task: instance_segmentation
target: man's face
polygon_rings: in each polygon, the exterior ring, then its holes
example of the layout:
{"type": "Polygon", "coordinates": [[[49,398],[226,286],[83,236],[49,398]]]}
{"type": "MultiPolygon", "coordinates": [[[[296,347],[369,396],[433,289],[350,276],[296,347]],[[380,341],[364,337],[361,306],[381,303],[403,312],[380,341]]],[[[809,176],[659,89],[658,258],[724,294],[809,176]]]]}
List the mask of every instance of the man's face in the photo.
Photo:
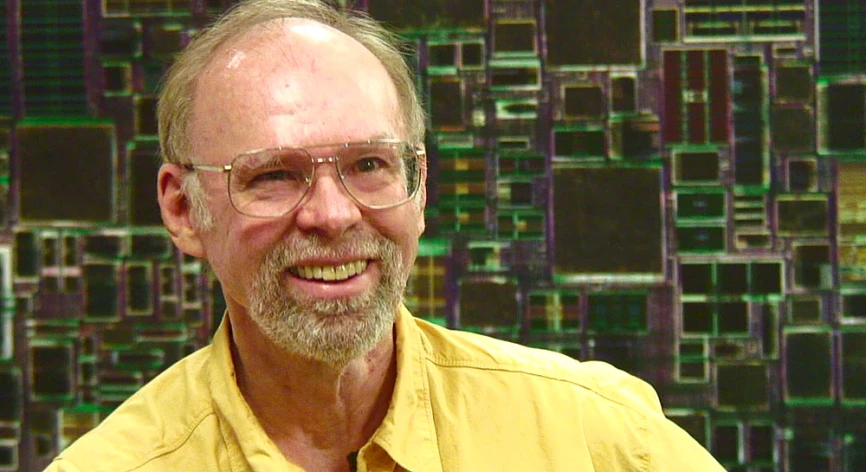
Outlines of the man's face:
{"type": "MultiPolygon", "coordinates": [[[[249,316],[271,342],[297,354],[339,365],[368,352],[391,326],[417,252],[418,239],[423,229],[422,202],[414,201],[387,210],[368,210],[355,203],[342,185],[332,163],[319,164],[312,186],[298,207],[282,217],[266,219],[252,218],[236,212],[229,201],[224,174],[204,172],[200,175],[213,219],[213,227],[196,229],[201,255],[209,262],[221,283],[232,316],[249,316]],[[323,281],[320,274],[332,272],[338,280],[323,281]]],[[[300,147],[384,137],[401,138],[397,97],[394,87],[383,66],[357,42],[328,27],[304,19],[272,23],[244,35],[222,48],[198,80],[190,129],[191,145],[196,163],[224,165],[235,156],[248,150],[286,146],[300,147]]],[[[315,148],[313,157],[331,157],[333,149],[315,148]]]]}

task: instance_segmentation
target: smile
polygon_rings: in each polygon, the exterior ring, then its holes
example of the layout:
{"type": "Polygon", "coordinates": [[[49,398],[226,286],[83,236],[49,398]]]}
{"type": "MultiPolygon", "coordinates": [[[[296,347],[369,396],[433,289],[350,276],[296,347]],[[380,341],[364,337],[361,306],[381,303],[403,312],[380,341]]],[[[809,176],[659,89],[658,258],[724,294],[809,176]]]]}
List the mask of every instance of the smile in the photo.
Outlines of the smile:
{"type": "Polygon", "coordinates": [[[369,263],[365,260],[360,260],[337,265],[315,266],[293,266],[288,269],[290,273],[300,278],[311,280],[336,281],[340,281],[348,279],[364,271],[369,263]]]}

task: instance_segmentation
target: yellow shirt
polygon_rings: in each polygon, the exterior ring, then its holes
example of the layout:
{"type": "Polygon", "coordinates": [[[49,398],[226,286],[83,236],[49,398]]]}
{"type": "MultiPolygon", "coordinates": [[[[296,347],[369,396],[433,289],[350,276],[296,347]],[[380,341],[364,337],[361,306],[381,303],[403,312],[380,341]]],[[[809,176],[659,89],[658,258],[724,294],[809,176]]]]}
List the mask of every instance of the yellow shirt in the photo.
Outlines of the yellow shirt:
{"type": "MultiPolygon", "coordinates": [[[[384,421],[358,455],[358,471],[466,472],[489,471],[702,471],[724,471],[719,464],[685,432],[664,417],[655,391],[647,383],[601,362],[578,362],[561,354],[524,347],[465,332],[450,331],[416,319],[404,308],[398,317],[396,331],[398,373],[392,401],[384,421]]],[[[288,462],[260,426],[236,385],[229,344],[231,326],[226,320],[217,331],[212,344],[172,366],[121,405],[102,424],[67,448],[46,470],[51,472],[82,471],[298,471],[302,469],[288,462]]]]}

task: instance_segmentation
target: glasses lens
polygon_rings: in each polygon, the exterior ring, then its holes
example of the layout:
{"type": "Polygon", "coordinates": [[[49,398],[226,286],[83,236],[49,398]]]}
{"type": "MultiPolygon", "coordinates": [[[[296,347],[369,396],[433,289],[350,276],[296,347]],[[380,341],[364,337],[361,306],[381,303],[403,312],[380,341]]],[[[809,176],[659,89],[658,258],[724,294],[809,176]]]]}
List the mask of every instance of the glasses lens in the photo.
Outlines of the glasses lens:
{"type": "Polygon", "coordinates": [[[304,195],[312,172],[312,164],[310,156],[303,149],[286,149],[282,150],[268,150],[239,156],[233,161],[229,182],[229,192],[232,203],[239,212],[252,216],[263,217],[274,217],[283,215],[292,209],[304,195]]]}
{"type": "Polygon", "coordinates": [[[413,197],[418,188],[418,157],[413,148],[405,143],[372,143],[353,144],[342,149],[338,157],[339,172],[348,191],[363,205],[374,208],[380,208],[392,206],[402,203],[413,197]]]}
{"type": "MultiPolygon", "coordinates": [[[[304,149],[275,149],[240,155],[233,161],[229,181],[229,195],[232,203],[239,212],[253,217],[279,217],[291,211],[304,196],[312,180],[314,165],[310,154],[304,149]]],[[[353,143],[338,148],[337,163],[340,176],[347,191],[362,205],[372,208],[388,208],[405,202],[415,196],[419,186],[419,157],[413,148],[406,143],[374,142],[370,143],[353,143]]]]}

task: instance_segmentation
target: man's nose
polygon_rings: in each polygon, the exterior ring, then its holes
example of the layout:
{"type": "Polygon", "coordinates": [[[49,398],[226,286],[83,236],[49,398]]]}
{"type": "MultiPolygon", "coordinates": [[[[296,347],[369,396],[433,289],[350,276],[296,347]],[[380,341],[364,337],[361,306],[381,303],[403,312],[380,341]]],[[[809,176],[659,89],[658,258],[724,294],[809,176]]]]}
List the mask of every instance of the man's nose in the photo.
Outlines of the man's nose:
{"type": "Polygon", "coordinates": [[[296,225],[303,231],[317,232],[328,237],[337,237],[361,220],[361,212],[359,206],[348,193],[339,176],[334,165],[330,164],[322,164],[317,167],[308,191],[298,208],[296,219],[296,225]]]}

